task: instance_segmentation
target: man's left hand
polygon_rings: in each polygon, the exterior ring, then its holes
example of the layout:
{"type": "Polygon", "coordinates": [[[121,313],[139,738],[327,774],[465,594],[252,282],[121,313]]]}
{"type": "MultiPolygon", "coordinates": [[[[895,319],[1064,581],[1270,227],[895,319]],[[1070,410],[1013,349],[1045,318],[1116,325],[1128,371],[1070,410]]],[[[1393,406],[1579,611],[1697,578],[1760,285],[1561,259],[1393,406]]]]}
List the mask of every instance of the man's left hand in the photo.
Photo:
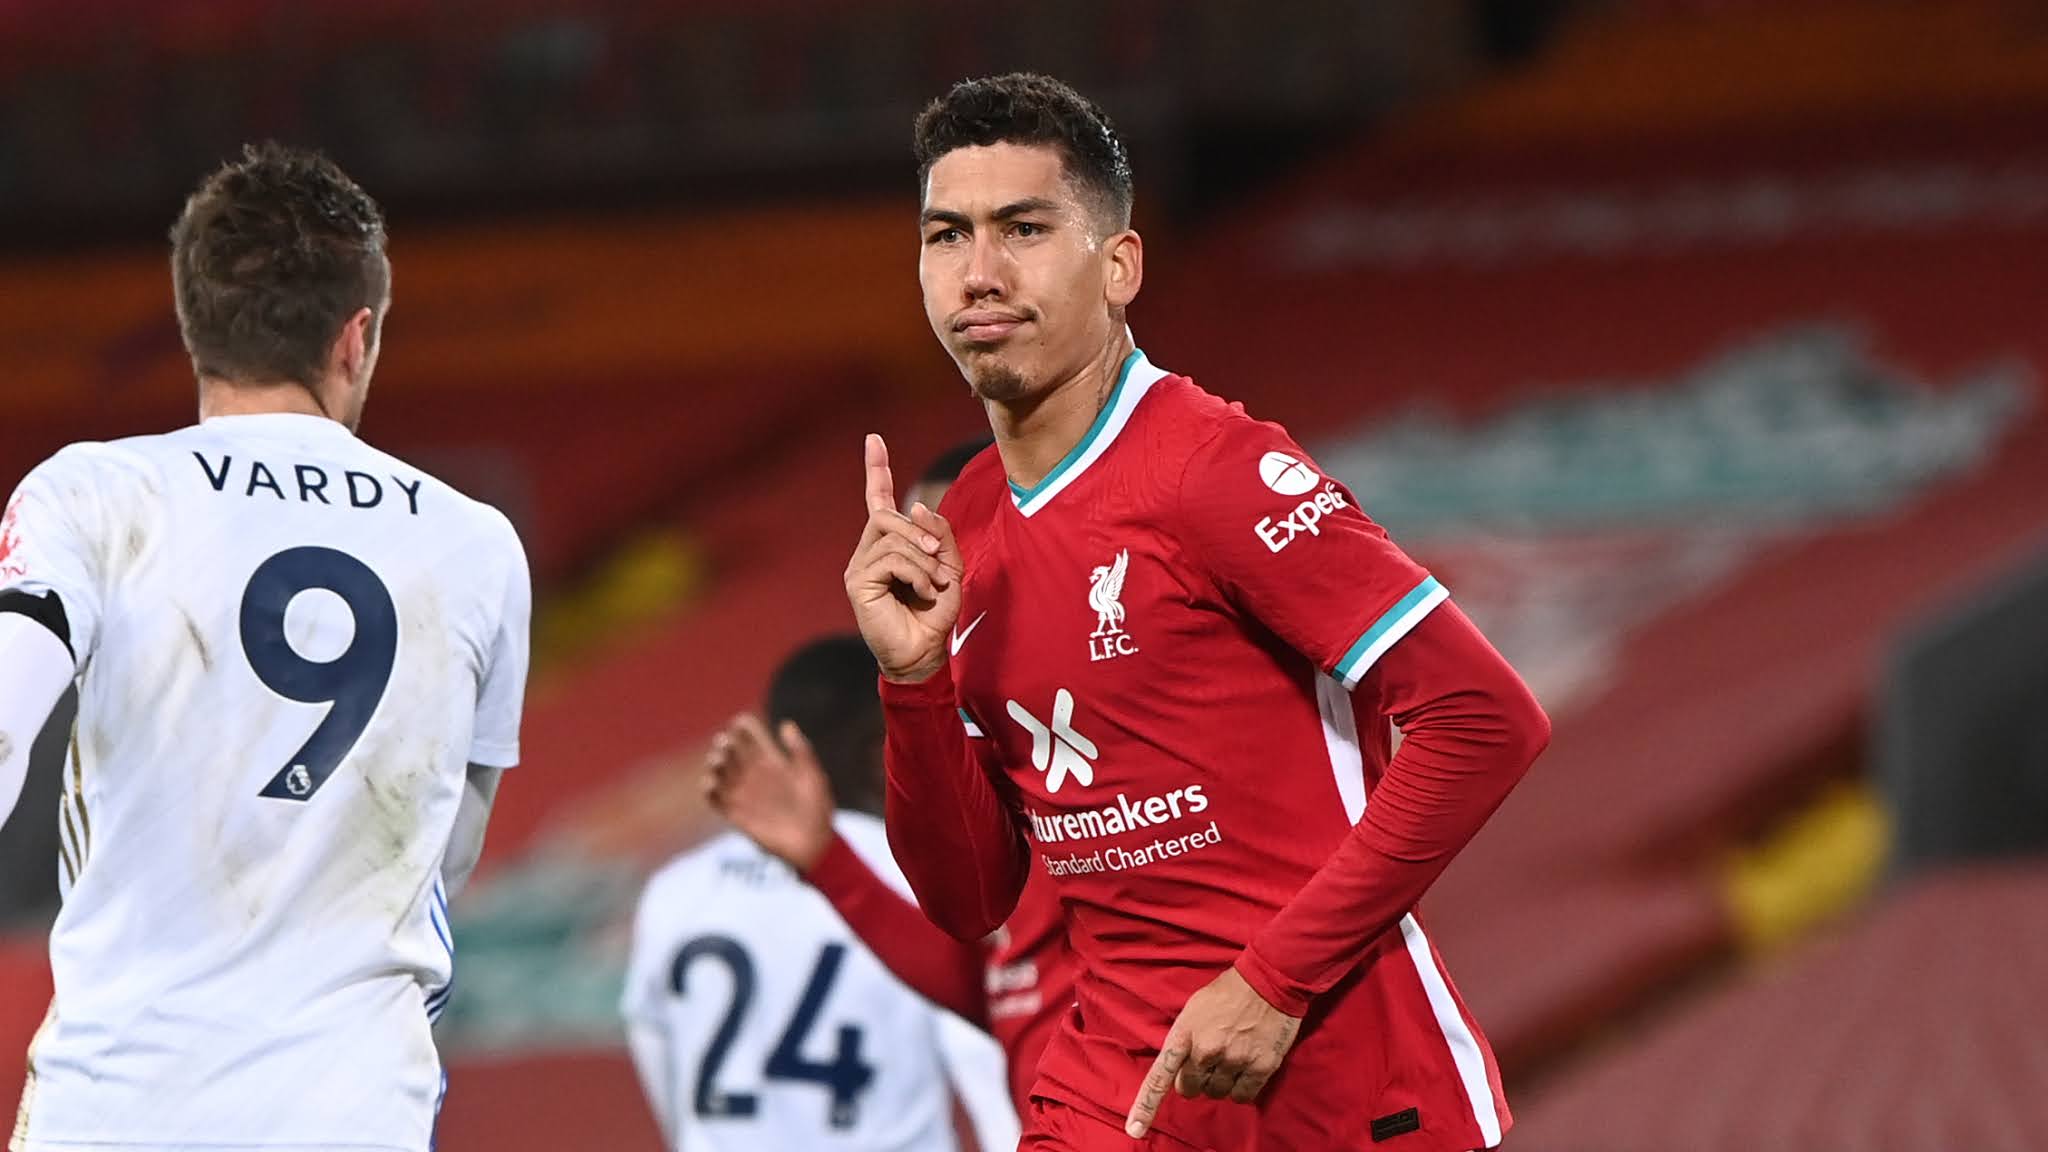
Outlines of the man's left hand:
{"type": "Polygon", "coordinates": [[[1169,1088],[1177,1087],[1182,1096],[1252,1102],[1280,1066],[1296,1037],[1301,1021],[1269,1005],[1232,967],[1189,999],[1174,1023],[1128,1115],[1126,1129],[1131,1138],[1140,1138],[1148,1131],[1169,1088]]]}

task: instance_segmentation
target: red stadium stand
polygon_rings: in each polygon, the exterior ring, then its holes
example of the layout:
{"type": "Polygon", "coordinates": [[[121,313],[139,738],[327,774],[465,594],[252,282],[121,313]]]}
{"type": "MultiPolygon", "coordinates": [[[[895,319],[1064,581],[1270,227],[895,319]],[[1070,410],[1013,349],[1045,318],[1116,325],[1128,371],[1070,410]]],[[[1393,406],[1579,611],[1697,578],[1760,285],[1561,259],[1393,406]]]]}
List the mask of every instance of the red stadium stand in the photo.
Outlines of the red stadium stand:
{"type": "Polygon", "coordinates": [[[522,1053],[504,1058],[475,1057],[454,1062],[449,1070],[450,1086],[437,1131],[437,1147],[457,1152],[492,1149],[585,1149],[609,1152],[661,1152],[664,1143],[644,1100],[628,1057],[620,1050],[552,1053],[522,1053]]]}
{"type": "Polygon", "coordinates": [[[40,933],[32,937],[15,940],[0,939],[0,1039],[0,1085],[0,1100],[15,1100],[25,1076],[27,1046],[42,1022],[51,1000],[52,985],[45,943],[40,933]]]}
{"type": "Polygon", "coordinates": [[[842,412],[809,436],[795,436],[720,487],[722,498],[701,505],[690,526],[709,556],[716,580],[687,614],[623,642],[611,656],[531,702],[524,753],[531,763],[565,766],[530,786],[504,789],[494,813],[488,855],[498,861],[515,855],[541,831],[548,817],[631,777],[632,769],[698,739],[739,710],[757,707],[760,688],[785,653],[809,635],[851,627],[839,578],[862,523],[860,445],[869,428],[888,432],[903,484],[933,455],[975,431],[976,410],[966,402],[937,402],[842,412]]]}
{"type": "Polygon", "coordinates": [[[1686,1152],[1909,1148],[2012,1152],[2048,1146],[2048,1099],[2040,1091],[2048,1051],[2038,994],[2048,977],[2048,866],[2034,864],[1943,873],[1920,880],[1835,937],[1769,960],[1711,997],[1651,1026],[1558,1080],[1519,1111],[1513,1146],[1528,1152],[1629,1152],[1649,1148],[1686,1152]]]}

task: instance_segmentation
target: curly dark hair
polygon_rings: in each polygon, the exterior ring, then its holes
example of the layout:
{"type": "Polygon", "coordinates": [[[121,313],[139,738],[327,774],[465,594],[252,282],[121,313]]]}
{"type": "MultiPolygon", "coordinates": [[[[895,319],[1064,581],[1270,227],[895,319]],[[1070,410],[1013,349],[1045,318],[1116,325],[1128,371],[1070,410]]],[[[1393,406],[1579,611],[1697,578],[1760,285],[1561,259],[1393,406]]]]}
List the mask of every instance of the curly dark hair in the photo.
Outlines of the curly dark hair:
{"type": "Polygon", "coordinates": [[[376,202],[324,155],[268,142],[244,147],[242,155],[211,174],[188,199],[170,233],[176,308],[183,339],[198,377],[248,382],[293,381],[311,386],[324,372],[328,354],[344,323],[361,308],[370,307],[380,323],[391,285],[384,220],[376,202]]]}
{"type": "Polygon", "coordinates": [[[1103,109],[1059,80],[1040,74],[1022,72],[962,81],[927,106],[915,120],[914,136],[920,188],[924,186],[935,162],[959,148],[1004,143],[1053,146],[1060,152],[1067,176],[1093,197],[1110,232],[1129,227],[1134,194],[1132,170],[1126,149],[1103,109]]]}

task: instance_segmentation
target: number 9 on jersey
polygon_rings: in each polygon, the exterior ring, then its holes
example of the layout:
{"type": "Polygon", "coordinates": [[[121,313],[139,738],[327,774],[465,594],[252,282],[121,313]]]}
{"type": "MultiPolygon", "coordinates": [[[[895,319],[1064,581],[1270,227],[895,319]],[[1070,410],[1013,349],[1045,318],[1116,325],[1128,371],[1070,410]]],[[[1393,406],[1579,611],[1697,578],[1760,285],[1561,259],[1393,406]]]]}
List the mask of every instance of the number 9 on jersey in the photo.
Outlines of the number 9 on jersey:
{"type": "Polygon", "coordinates": [[[290,701],[331,706],[314,731],[259,793],[262,797],[303,802],[315,794],[359,740],[381,701],[395,665],[398,634],[397,613],[391,594],[377,574],[357,558],[326,547],[298,547],[278,553],[257,567],[246,589],[240,609],[240,637],[250,667],[265,686],[290,701]],[[311,661],[295,650],[286,634],[286,612],[299,594],[318,588],[340,597],[354,618],[354,634],[346,650],[328,662],[311,661]]]}

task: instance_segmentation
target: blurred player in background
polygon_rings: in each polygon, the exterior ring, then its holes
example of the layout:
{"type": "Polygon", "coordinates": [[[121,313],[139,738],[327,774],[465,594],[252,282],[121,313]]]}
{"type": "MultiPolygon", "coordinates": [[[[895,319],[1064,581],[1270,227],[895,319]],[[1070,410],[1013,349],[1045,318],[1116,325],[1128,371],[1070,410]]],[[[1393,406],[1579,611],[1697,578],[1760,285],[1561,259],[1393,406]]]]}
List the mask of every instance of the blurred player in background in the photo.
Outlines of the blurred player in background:
{"type": "Polygon", "coordinates": [[[377,204],[325,158],[266,145],[213,173],[189,199],[172,233],[177,317],[198,378],[200,424],[170,434],[68,446],[23,480],[0,527],[0,818],[13,803],[28,746],[56,697],[76,677],[82,697],[61,806],[63,906],[50,937],[56,998],[33,1044],[13,1147],[23,1152],[123,1148],[306,1148],[425,1152],[446,1083],[429,1025],[451,991],[453,958],[446,903],[474,868],[501,770],[517,763],[531,595],[523,549],[506,517],[356,438],[390,298],[384,227],[377,204]]]}
{"type": "MultiPolygon", "coordinates": [[[[1026,1111],[1040,1056],[1072,1000],[1074,970],[1065,940],[1065,926],[1050,879],[1035,873],[1006,924],[984,940],[963,944],[935,928],[897,889],[871,869],[833,829],[834,797],[823,769],[801,744],[733,740],[712,798],[727,820],[815,887],[878,958],[914,990],[963,1018],[986,1028],[1003,1047],[1016,1109],[1026,1111]]],[[[965,464],[993,443],[985,437],[963,443],[934,460],[911,490],[917,499],[935,506],[965,464]]],[[[874,709],[872,686],[863,684],[862,710],[874,709]]]]}
{"type": "MultiPolygon", "coordinates": [[[[634,1061],[671,1149],[829,1148],[950,1152],[957,1147],[952,1093],[956,1087],[971,1119],[975,1143],[992,1152],[1015,1144],[1018,1123],[1004,1093],[1001,1053],[987,1036],[942,1012],[890,974],[817,892],[771,854],[738,833],[726,833],[680,857],[652,876],[640,900],[623,1007],[634,1061]]],[[[850,635],[813,641],[786,660],[769,687],[768,724],[747,716],[714,740],[707,776],[717,781],[735,759],[757,764],[771,753],[822,765],[819,789],[839,797],[840,811],[828,814],[833,842],[904,892],[880,822],[881,720],[874,694],[875,663],[863,642],[850,635]]]]}
{"type": "Polygon", "coordinates": [[[959,939],[977,939],[1007,918],[1035,868],[1055,877],[1082,968],[1077,1002],[1041,1064],[1026,1149],[1400,1150],[1447,1152],[1497,1145],[1509,1122],[1491,1055],[1413,913],[1419,897],[1504,798],[1548,740],[1548,721],[1520,679],[1423,571],[1285,433],[1152,364],[1135,346],[1125,317],[1142,284],[1142,242],[1130,228],[1132,181],[1124,148],[1098,107],[1046,76],[1014,75],[959,84],[920,115],[915,134],[923,190],[920,273],[928,319],[983,403],[998,443],[963,470],[939,515],[921,504],[901,513],[881,438],[867,442],[866,527],[845,579],[860,628],[884,671],[890,840],[927,914],[959,939]],[[1390,718],[1406,739],[1390,751],[1390,718]]]}
{"type": "Polygon", "coordinates": [[[985,436],[971,438],[953,446],[931,461],[905,495],[902,509],[906,514],[917,502],[936,509],[963,469],[985,450],[993,445],[993,439],[985,436]]]}

